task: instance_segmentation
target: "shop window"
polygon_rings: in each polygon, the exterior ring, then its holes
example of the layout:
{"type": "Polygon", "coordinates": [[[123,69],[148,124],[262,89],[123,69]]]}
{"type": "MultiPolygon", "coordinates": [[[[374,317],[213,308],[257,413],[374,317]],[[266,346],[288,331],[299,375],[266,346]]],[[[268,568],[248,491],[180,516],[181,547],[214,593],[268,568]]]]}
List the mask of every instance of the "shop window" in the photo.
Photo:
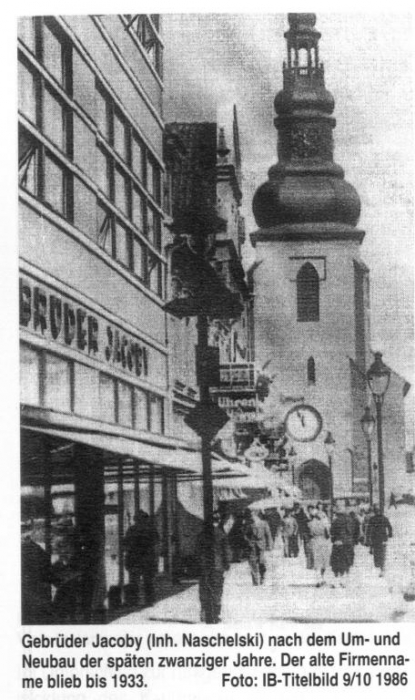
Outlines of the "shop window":
{"type": "Polygon", "coordinates": [[[108,209],[97,203],[97,244],[110,255],[113,256],[114,252],[114,231],[113,233],[114,223],[112,215],[108,209]]]}
{"type": "Polygon", "coordinates": [[[116,237],[115,243],[116,253],[116,259],[120,262],[126,267],[130,268],[130,261],[131,257],[130,252],[130,234],[128,230],[120,223],[117,220],[115,225],[116,237]]]}
{"type": "Polygon", "coordinates": [[[38,121],[38,79],[34,71],[30,70],[26,63],[19,61],[18,70],[18,101],[19,109],[32,123],[36,124],[38,121]]]}
{"type": "Polygon", "coordinates": [[[133,425],[133,394],[132,387],[123,382],[118,382],[118,423],[123,426],[132,427],[133,425]]]}
{"type": "Polygon", "coordinates": [[[101,373],[99,379],[99,394],[100,416],[101,420],[110,423],[116,423],[116,384],[114,379],[107,375],[101,373]]]}
{"type": "Polygon", "coordinates": [[[20,399],[21,403],[33,405],[40,405],[40,352],[25,345],[21,345],[20,350],[20,399]]]}
{"type": "Polygon", "coordinates": [[[150,431],[154,433],[164,433],[163,398],[151,394],[150,399],[150,431]]]}
{"type": "Polygon", "coordinates": [[[147,431],[149,427],[148,416],[148,397],[147,392],[139,388],[135,387],[134,390],[134,428],[138,430],[142,430],[147,431]]]}
{"type": "Polygon", "coordinates": [[[74,376],[74,410],[76,414],[93,418],[99,418],[99,407],[100,403],[99,384],[99,371],[76,362],[74,376]]]}
{"type": "Polygon", "coordinates": [[[318,274],[314,266],[307,262],[300,269],[297,276],[297,321],[302,322],[319,321],[319,279],[318,274]]]}
{"type": "Polygon", "coordinates": [[[308,384],[313,386],[316,382],[316,376],[315,361],[313,357],[310,357],[307,362],[307,376],[308,384]]]}
{"type": "Polygon", "coordinates": [[[45,390],[44,405],[48,408],[66,412],[71,412],[72,407],[71,392],[71,363],[57,356],[46,353],[45,362],[45,390]]]}

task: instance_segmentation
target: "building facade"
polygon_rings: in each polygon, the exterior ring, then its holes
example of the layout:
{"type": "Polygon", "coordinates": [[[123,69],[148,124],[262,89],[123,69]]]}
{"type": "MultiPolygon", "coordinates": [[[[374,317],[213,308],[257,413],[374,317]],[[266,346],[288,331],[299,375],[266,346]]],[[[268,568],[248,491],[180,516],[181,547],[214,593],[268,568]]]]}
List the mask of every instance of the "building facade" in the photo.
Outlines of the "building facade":
{"type": "Polygon", "coordinates": [[[53,565],[74,558],[88,562],[88,571],[78,571],[83,591],[66,620],[90,622],[121,602],[126,580],[123,546],[124,534],[140,509],[148,513],[159,533],[154,549],[154,575],[159,583],[172,578],[177,545],[174,529],[177,482],[184,474],[200,472],[200,459],[196,447],[177,437],[173,419],[165,302],[167,270],[162,194],[163,154],[161,19],[156,15],[20,18],[19,23],[19,192],[22,471],[22,519],[53,565]]]}
{"type": "MultiPolygon", "coordinates": [[[[371,361],[369,271],[360,257],[360,246],[365,234],[358,226],[361,202],[355,189],[345,181],[343,169],[333,161],[334,99],[325,87],[324,68],[319,57],[319,32],[315,29],[316,17],[312,14],[289,14],[289,30],[284,34],[287,44],[287,60],[283,68],[283,88],[275,97],[276,125],[278,133],[278,163],[270,168],[268,181],[257,190],[253,202],[253,210],[259,229],[250,236],[256,251],[256,268],[254,274],[256,355],[259,366],[266,364],[274,380],[264,409],[269,426],[283,426],[294,452],[294,478],[306,497],[329,499],[332,485],[334,496],[369,495],[367,449],[360,422],[365,406],[371,402],[365,376],[371,361]],[[326,449],[328,432],[335,441],[334,454],[329,457],[326,449]]],[[[404,470],[403,411],[404,390],[395,386],[385,398],[385,413],[400,425],[387,427],[388,441],[385,445],[390,457],[388,489],[397,469],[404,470]]]]}

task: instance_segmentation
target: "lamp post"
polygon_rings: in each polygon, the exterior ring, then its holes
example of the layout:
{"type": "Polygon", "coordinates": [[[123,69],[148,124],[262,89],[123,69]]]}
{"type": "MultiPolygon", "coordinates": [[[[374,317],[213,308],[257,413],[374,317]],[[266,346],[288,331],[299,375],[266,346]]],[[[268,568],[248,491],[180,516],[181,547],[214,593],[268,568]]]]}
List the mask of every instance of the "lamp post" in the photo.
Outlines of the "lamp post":
{"type": "Polygon", "coordinates": [[[292,485],[295,486],[295,473],[294,468],[295,470],[295,465],[294,458],[295,458],[297,454],[294,448],[294,446],[291,446],[290,451],[289,449],[288,455],[291,459],[291,463],[292,481],[292,485]]]}
{"type": "Polygon", "coordinates": [[[324,441],[324,445],[327,453],[329,465],[330,475],[330,502],[331,516],[333,519],[334,497],[334,489],[333,468],[332,459],[334,451],[335,441],[331,432],[332,431],[327,431],[326,437],[324,441]]]}
{"type": "Polygon", "coordinates": [[[382,408],[384,397],[389,386],[391,372],[390,368],[385,365],[382,359],[382,353],[376,351],[374,361],[367,372],[366,376],[374,401],[376,409],[377,437],[378,459],[379,502],[380,512],[384,514],[385,498],[384,473],[383,447],[382,426],[382,408]]]}
{"type": "Polygon", "coordinates": [[[369,503],[371,507],[373,504],[373,489],[372,466],[371,441],[375,423],[376,422],[374,417],[371,413],[369,405],[365,409],[364,415],[361,419],[361,424],[363,432],[367,442],[368,475],[369,495],[369,503]]]}

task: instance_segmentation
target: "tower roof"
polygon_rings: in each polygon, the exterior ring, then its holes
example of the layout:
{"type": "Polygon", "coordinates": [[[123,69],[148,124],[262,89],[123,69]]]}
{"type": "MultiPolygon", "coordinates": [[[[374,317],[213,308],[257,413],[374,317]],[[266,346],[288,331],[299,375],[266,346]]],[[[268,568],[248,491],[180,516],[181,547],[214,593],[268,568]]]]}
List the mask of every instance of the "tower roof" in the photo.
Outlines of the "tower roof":
{"type": "MultiPolygon", "coordinates": [[[[323,63],[319,63],[319,41],[321,34],[315,29],[316,15],[311,13],[288,14],[289,29],[284,34],[287,44],[287,61],[283,65],[283,88],[276,96],[274,103],[276,114],[275,125],[278,132],[278,162],[270,168],[267,182],[260,186],[254,196],[253,209],[257,224],[263,229],[283,226],[286,232],[288,224],[295,238],[295,226],[299,225],[299,235],[306,238],[308,229],[311,236],[320,225],[320,235],[330,238],[330,223],[336,231],[336,238],[357,237],[354,230],[360,216],[360,200],[355,188],[344,180],[344,170],[333,161],[334,99],[325,86],[323,63]]],[[[358,237],[362,239],[362,231],[358,237]]]]}

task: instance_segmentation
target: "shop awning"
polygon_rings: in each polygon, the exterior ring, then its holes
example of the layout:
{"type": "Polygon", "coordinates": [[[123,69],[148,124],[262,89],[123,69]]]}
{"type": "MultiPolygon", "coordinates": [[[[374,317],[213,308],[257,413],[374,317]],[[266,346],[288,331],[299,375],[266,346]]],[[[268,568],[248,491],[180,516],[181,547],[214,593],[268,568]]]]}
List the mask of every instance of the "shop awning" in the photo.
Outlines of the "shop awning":
{"type": "Polygon", "coordinates": [[[64,428],[29,426],[22,426],[23,429],[33,433],[42,434],[71,443],[77,443],[90,446],[117,456],[129,457],[142,463],[171,468],[179,471],[200,474],[202,469],[200,453],[171,447],[164,447],[147,444],[141,441],[119,436],[108,435],[104,433],[96,432],[80,431],[64,428]]]}
{"type": "MultiPolygon", "coordinates": [[[[120,456],[136,460],[141,464],[145,464],[174,469],[188,478],[201,478],[202,472],[201,454],[197,451],[185,450],[180,448],[148,444],[140,440],[136,440],[117,435],[109,435],[99,431],[95,432],[52,426],[27,426],[23,425],[21,429],[37,434],[42,434],[70,444],[79,443],[107,452],[115,458],[120,456]]],[[[231,475],[237,478],[246,474],[247,470],[243,463],[227,461],[212,453],[212,473],[214,478],[222,479],[231,475]]]]}

